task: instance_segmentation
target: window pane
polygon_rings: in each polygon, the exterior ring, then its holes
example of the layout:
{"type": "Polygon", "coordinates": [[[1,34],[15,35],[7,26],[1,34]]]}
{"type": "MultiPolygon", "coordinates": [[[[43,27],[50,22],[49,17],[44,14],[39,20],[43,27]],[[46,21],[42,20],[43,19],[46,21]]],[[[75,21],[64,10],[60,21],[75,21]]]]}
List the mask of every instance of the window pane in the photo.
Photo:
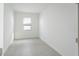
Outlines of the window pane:
{"type": "Polygon", "coordinates": [[[24,26],[24,30],[31,30],[31,27],[33,26],[24,26]]]}
{"type": "Polygon", "coordinates": [[[31,24],[31,18],[24,18],[23,20],[23,24],[31,24]]]}

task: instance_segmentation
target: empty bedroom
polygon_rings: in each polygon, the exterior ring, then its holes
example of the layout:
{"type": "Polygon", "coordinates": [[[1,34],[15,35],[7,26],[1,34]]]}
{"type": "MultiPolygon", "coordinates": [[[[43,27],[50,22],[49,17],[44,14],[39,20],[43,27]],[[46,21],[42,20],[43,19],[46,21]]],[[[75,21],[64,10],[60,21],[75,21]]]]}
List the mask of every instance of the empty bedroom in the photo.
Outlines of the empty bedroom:
{"type": "Polygon", "coordinates": [[[78,4],[64,3],[4,3],[4,36],[3,45],[4,43],[3,50],[3,55],[6,56],[78,56],[78,41],[77,43],[78,35],[78,22],[77,24],[78,20],[78,4]]]}

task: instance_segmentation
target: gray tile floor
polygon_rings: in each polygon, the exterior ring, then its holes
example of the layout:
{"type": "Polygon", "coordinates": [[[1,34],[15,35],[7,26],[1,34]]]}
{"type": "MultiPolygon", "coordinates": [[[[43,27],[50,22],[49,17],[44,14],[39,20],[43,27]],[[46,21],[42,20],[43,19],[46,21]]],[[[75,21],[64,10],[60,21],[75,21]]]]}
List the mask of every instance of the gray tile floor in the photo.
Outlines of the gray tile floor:
{"type": "Polygon", "coordinates": [[[59,56],[61,55],[56,52],[56,51],[51,48],[41,40],[39,39],[23,39],[21,40],[14,40],[14,42],[7,50],[4,55],[7,56],[59,56]]]}

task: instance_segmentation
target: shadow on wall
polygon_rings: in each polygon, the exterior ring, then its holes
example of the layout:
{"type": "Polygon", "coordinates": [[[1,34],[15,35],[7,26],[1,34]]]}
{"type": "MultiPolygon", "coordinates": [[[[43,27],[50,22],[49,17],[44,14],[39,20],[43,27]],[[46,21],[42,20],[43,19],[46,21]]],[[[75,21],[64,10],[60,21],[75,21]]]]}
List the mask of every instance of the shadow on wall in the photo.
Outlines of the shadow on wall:
{"type": "Polygon", "coordinates": [[[0,57],[2,54],[2,48],[0,48],[0,57]]]}

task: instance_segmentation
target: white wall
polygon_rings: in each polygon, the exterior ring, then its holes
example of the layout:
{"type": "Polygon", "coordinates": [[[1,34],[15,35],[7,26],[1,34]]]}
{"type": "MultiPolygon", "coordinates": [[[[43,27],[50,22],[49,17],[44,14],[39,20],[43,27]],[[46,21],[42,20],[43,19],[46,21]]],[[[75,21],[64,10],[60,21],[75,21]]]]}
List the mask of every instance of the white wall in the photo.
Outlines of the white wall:
{"type": "Polygon", "coordinates": [[[3,21],[4,9],[4,4],[2,3],[0,3],[0,48],[3,48],[3,21]]]}
{"type": "Polygon", "coordinates": [[[79,3],[78,5],[78,57],[79,55],[79,3]]]}
{"type": "Polygon", "coordinates": [[[32,38],[38,38],[39,36],[39,29],[38,31],[39,27],[38,28],[39,24],[38,21],[39,23],[39,14],[37,13],[27,13],[19,12],[15,12],[15,18],[14,16],[15,20],[15,39],[19,39],[32,38]],[[23,18],[25,17],[31,17],[32,21],[32,30],[30,31],[25,31],[23,27],[24,27],[23,22],[23,18]]]}
{"type": "Polygon", "coordinates": [[[14,38],[13,37],[14,33],[13,32],[13,11],[11,7],[9,6],[11,5],[5,4],[4,5],[4,47],[3,52],[5,52],[9,45],[12,43],[14,38]]]}
{"type": "Polygon", "coordinates": [[[76,41],[75,40],[77,36],[78,38],[78,34],[76,33],[78,33],[77,28],[78,30],[77,24],[78,26],[77,13],[78,13],[77,10],[77,4],[54,4],[50,6],[46,9],[40,14],[40,38],[44,41],[50,46],[60,53],[61,55],[70,56],[78,55],[78,51],[76,50],[78,50],[76,45],[76,41]]]}

